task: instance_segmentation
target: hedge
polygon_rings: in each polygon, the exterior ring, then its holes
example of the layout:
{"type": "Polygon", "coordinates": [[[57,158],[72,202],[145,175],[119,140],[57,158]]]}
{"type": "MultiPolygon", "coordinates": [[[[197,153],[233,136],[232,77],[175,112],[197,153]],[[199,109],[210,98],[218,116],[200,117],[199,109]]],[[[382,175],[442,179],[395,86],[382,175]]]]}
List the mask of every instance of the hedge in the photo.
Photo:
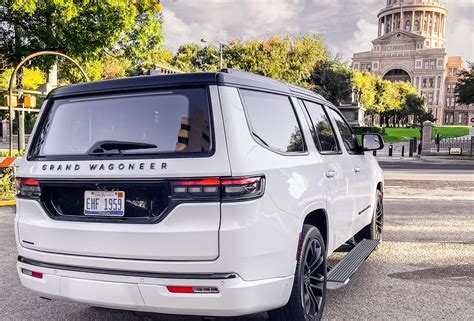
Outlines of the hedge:
{"type": "Polygon", "coordinates": [[[356,126],[352,127],[356,135],[361,135],[367,133],[377,133],[383,135],[385,134],[385,128],[381,127],[371,127],[369,126],[365,127],[361,127],[356,126]]]}

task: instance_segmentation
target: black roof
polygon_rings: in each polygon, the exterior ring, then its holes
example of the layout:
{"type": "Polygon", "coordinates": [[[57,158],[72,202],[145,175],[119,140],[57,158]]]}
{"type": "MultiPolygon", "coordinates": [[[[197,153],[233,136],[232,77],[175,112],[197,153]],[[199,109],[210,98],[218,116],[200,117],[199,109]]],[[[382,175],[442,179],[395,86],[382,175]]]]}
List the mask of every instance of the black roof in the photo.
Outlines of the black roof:
{"type": "Polygon", "coordinates": [[[224,69],[219,72],[215,73],[204,72],[149,76],[130,77],[125,78],[84,83],[58,88],[49,93],[48,98],[55,98],[80,95],[89,94],[94,94],[139,89],[170,87],[177,86],[213,84],[258,89],[268,91],[309,97],[320,100],[324,100],[323,97],[307,89],[270,78],[242,71],[230,69],[224,69]]]}

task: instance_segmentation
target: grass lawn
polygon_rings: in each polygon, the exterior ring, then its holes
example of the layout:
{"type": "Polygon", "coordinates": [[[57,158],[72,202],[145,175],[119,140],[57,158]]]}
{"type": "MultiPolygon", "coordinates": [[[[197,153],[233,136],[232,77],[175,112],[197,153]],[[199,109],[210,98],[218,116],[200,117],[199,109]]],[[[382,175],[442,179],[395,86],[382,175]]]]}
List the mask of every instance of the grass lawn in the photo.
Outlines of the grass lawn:
{"type": "MultiPolygon", "coordinates": [[[[397,142],[407,141],[411,138],[415,138],[420,139],[420,132],[419,128],[385,128],[384,141],[388,143],[397,142]]],[[[448,138],[464,136],[469,135],[469,126],[452,126],[448,127],[433,127],[433,138],[438,134],[442,135],[443,138],[448,138]]]]}

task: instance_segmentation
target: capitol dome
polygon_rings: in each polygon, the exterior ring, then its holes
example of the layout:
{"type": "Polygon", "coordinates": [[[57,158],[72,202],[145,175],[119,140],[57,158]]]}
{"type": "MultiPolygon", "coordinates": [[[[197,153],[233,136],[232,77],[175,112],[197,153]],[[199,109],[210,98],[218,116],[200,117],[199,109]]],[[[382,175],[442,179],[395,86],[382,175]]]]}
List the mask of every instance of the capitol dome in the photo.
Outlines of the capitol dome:
{"type": "Polygon", "coordinates": [[[387,0],[386,7],[381,10],[378,15],[379,25],[378,37],[398,30],[402,30],[414,33],[425,37],[424,48],[444,48],[446,45],[445,31],[446,33],[446,17],[448,12],[447,8],[443,6],[439,0],[387,0]]]}

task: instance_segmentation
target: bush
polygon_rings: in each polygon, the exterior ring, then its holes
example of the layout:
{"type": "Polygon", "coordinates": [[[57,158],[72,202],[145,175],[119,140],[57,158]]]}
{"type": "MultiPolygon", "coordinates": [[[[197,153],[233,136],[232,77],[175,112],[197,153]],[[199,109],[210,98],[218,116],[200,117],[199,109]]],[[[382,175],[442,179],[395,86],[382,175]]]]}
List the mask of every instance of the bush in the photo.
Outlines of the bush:
{"type": "Polygon", "coordinates": [[[11,200],[15,199],[15,185],[14,168],[10,167],[6,168],[2,168],[1,170],[0,193],[0,199],[3,200],[11,200]]]}
{"type": "Polygon", "coordinates": [[[381,127],[371,127],[369,126],[365,127],[361,127],[355,126],[351,128],[354,130],[354,131],[356,135],[360,135],[368,133],[377,133],[381,135],[384,135],[385,133],[385,128],[381,127]]]}
{"type": "MultiPolygon", "coordinates": [[[[11,200],[15,199],[15,172],[13,167],[7,167],[5,168],[0,168],[0,200],[11,200]]],[[[16,157],[21,157],[24,155],[24,151],[16,152],[15,150],[14,155],[16,157]]],[[[8,156],[8,151],[3,151],[5,152],[0,152],[0,157],[4,157],[8,156]]]]}

